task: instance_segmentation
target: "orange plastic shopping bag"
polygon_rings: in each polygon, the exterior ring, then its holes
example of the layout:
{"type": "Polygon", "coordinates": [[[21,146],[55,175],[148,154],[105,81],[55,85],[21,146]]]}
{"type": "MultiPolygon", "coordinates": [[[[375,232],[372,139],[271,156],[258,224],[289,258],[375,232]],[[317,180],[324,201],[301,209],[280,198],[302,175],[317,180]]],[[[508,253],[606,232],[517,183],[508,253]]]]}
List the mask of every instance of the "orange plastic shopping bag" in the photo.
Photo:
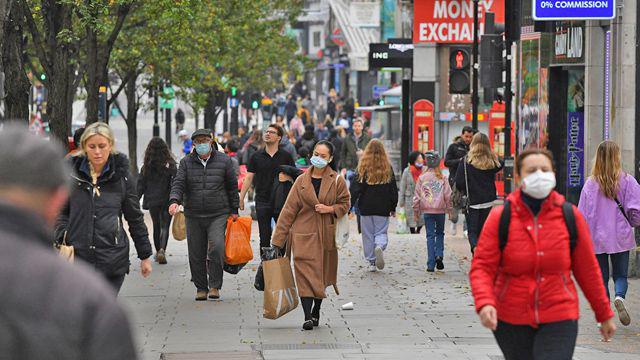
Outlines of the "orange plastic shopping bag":
{"type": "Polygon", "coordinates": [[[250,242],[251,228],[252,218],[248,216],[238,217],[236,221],[233,221],[232,218],[228,218],[227,225],[225,243],[225,263],[230,265],[245,264],[253,259],[253,254],[250,242]]]}

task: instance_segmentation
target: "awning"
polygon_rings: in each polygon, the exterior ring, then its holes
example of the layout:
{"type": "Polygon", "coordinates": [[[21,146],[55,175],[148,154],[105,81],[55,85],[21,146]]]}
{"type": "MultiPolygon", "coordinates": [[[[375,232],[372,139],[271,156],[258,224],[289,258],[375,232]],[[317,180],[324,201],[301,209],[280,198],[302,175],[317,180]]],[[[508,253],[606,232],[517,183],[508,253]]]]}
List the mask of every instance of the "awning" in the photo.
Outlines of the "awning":
{"type": "Polygon", "coordinates": [[[399,97],[402,96],[402,88],[401,86],[397,86],[383,92],[381,95],[384,96],[395,96],[399,97]]]}
{"type": "Polygon", "coordinates": [[[369,44],[379,42],[380,36],[380,32],[379,28],[364,28],[351,26],[348,3],[344,0],[329,0],[329,2],[332,12],[336,19],[339,27],[344,34],[350,51],[348,53],[350,64],[350,69],[358,71],[368,71],[368,62],[369,44]]]}

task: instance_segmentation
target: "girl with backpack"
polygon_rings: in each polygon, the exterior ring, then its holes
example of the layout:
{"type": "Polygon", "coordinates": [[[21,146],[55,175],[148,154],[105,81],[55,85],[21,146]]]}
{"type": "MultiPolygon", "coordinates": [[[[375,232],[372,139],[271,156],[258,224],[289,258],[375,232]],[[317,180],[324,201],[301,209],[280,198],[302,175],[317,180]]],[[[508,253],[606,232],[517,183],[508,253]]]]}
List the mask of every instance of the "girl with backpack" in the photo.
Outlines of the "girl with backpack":
{"type": "Polygon", "coordinates": [[[600,331],[605,341],[612,337],[616,329],[611,308],[603,285],[587,224],[579,211],[554,190],[556,184],[552,155],[548,150],[533,148],[520,153],[516,161],[516,170],[520,187],[508,196],[504,207],[499,206],[491,210],[479,240],[473,259],[469,276],[476,309],[479,315],[482,325],[492,330],[506,360],[517,359],[572,359],[578,333],[579,299],[573,277],[577,281],[601,325],[600,331]]]}
{"type": "Polygon", "coordinates": [[[427,261],[427,272],[434,272],[434,267],[440,270],[444,269],[443,259],[444,253],[444,238],[445,214],[452,210],[451,195],[452,191],[448,181],[447,177],[443,175],[439,167],[440,159],[437,153],[428,151],[425,155],[425,162],[427,169],[418,179],[415,189],[415,194],[413,198],[413,206],[414,212],[417,217],[423,214],[426,229],[428,260],[427,261]]]}
{"type": "Polygon", "coordinates": [[[624,172],[621,166],[621,154],[620,147],[612,141],[604,141],[597,148],[592,174],[586,182],[582,190],[578,207],[583,214],[590,230],[594,248],[606,290],[609,296],[609,261],[611,265],[615,294],[614,305],[621,323],[626,326],[630,324],[630,318],[624,302],[628,285],[629,252],[636,247],[633,226],[640,226],[640,186],[634,177],[624,172]]]}

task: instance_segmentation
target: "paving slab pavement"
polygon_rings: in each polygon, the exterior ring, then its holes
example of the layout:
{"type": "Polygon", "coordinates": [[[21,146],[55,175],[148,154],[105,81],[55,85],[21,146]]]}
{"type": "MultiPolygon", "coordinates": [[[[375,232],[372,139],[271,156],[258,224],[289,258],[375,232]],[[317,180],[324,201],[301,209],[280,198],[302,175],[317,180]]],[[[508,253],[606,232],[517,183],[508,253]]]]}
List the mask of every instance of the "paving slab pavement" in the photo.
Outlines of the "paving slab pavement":
{"type": "MultiPolygon", "coordinates": [[[[194,302],[195,289],[190,281],[186,242],[169,241],[167,265],[155,265],[151,278],[142,279],[139,273],[139,262],[132,253],[132,271],[125,281],[120,298],[129,311],[141,358],[147,360],[170,359],[177,360],[194,359],[475,359],[491,360],[502,358],[492,334],[481,326],[474,311],[467,275],[469,265],[468,246],[462,237],[446,236],[445,271],[432,273],[425,272],[426,252],[424,229],[420,235],[396,235],[394,225],[390,229],[390,243],[385,255],[387,266],[382,272],[367,273],[360,242],[353,223],[351,240],[340,253],[338,284],[340,296],[328,289],[328,297],[323,303],[320,327],[311,331],[302,331],[303,314],[300,307],[277,321],[262,318],[262,294],[252,287],[258,263],[257,257],[237,275],[225,274],[221,301],[194,302]],[[341,304],[354,301],[354,310],[342,311],[341,304]]],[[[636,320],[628,327],[620,327],[615,339],[609,343],[600,342],[594,319],[586,301],[581,298],[582,317],[580,321],[580,332],[574,360],[640,359],[640,328],[636,320]]],[[[630,280],[628,306],[633,320],[640,318],[640,280],[630,280]]],[[[252,241],[254,253],[258,253],[257,223],[253,222],[252,241]]]]}

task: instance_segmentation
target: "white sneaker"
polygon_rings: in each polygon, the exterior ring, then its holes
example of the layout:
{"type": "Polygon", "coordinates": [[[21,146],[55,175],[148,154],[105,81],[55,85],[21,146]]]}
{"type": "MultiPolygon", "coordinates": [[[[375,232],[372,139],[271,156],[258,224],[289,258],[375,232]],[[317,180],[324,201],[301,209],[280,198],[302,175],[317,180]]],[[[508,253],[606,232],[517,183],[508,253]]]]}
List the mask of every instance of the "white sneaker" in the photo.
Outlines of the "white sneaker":
{"type": "Polygon", "coordinates": [[[618,314],[620,322],[625,326],[628,326],[630,323],[630,317],[627,311],[624,303],[624,299],[618,296],[617,296],[614,301],[614,305],[618,314]]]}
{"type": "Polygon", "coordinates": [[[452,222],[450,227],[450,231],[452,236],[456,236],[457,232],[457,224],[456,224],[452,222]]]}
{"type": "Polygon", "coordinates": [[[463,233],[464,238],[467,239],[468,239],[468,231],[466,230],[464,230],[463,233]]]}
{"type": "Polygon", "coordinates": [[[383,256],[383,251],[380,247],[376,247],[374,251],[375,253],[376,258],[375,261],[375,266],[380,270],[384,269],[385,265],[384,259],[383,256]]]}
{"type": "Polygon", "coordinates": [[[376,265],[372,264],[371,263],[368,267],[368,271],[371,272],[376,272],[377,270],[376,265]]]}

